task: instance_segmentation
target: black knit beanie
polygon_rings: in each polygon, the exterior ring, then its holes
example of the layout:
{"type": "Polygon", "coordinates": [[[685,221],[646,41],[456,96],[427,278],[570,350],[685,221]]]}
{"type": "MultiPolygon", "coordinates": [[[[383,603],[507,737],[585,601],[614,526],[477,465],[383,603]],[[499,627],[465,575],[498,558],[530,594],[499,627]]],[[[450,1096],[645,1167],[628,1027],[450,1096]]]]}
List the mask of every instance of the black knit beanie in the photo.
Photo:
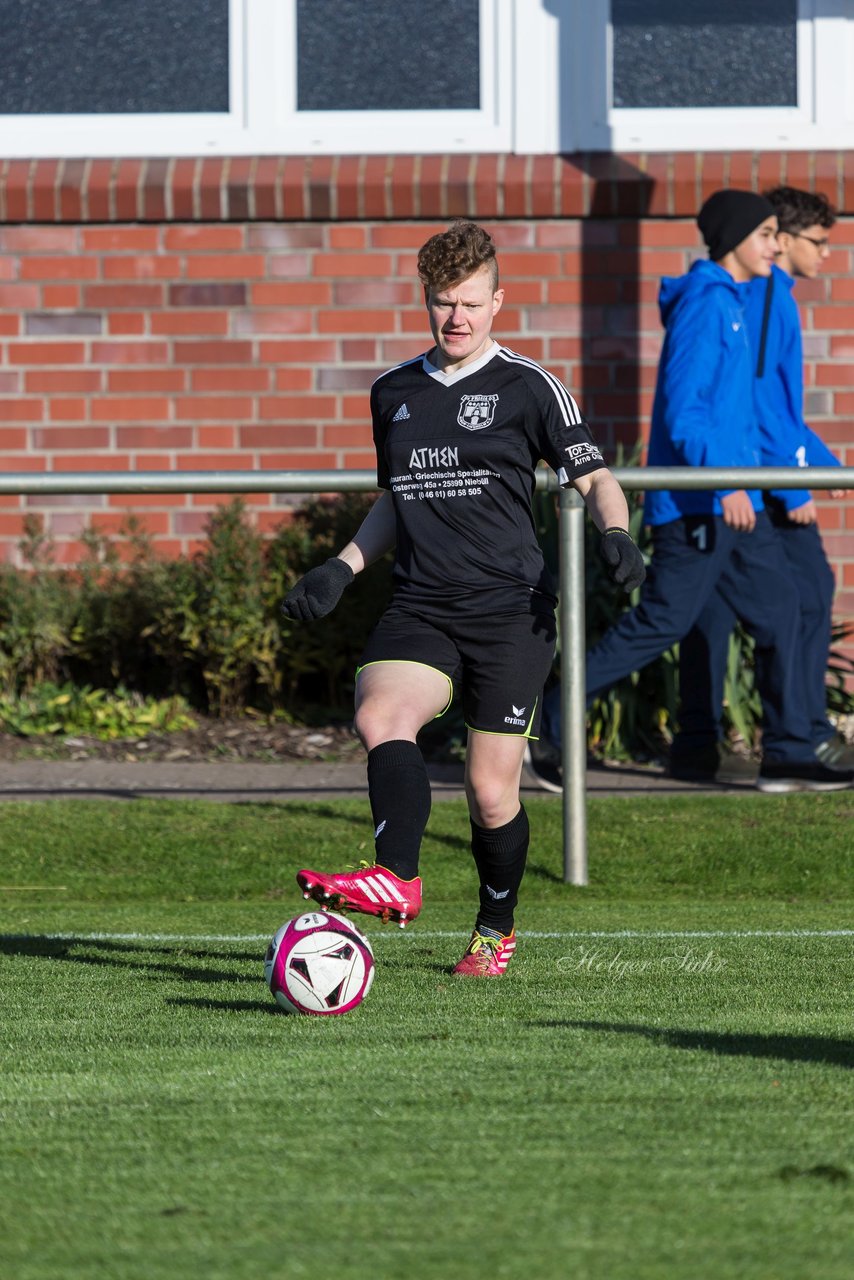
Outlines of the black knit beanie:
{"type": "Polygon", "coordinates": [[[747,237],[768,218],[776,215],[776,210],[767,198],[754,192],[736,189],[721,189],[710,196],[703,205],[697,218],[697,223],[709,251],[711,261],[718,262],[747,237]]]}

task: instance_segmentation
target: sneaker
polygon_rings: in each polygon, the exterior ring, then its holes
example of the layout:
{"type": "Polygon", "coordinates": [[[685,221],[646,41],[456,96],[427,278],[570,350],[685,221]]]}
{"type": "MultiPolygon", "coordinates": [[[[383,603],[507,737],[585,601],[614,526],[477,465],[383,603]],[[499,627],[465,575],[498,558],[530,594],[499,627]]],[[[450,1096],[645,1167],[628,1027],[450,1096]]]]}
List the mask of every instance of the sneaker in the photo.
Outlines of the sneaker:
{"type": "Polygon", "coordinates": [[[854,744],[848,744],[840,734],[835,734],[834,736],[818,745],[815,749],[815,755],[821,763],[834,770],[847,770],[854,767],[854,744]]]}
{"type": "Polygon", "coordinates": [[[530,775],[543,789],[556,794],[562,794],[562,768],[560,752],[545,739],[538,740],[532,739],[527,743],[524,758],[524,763],[530,775]]]}
{"type": "Polygon", "coordinates": [[[476,928],[473,932],[470,941],[462,958],[452,971],[457,975],[471,977],[497,977],[503,975],[513,955],[516,945],[515,927],[509,936],[494,936],[480,933],[476,928]]]}
{"type": "Polygon", "coordinates": [[[756,786],[760,791],[768,793],[784,793],[805,791],[818,792],[837,791],[847,789],[854,783],[854,770],[831,769],[818,760],[800,763],[772,762],[762,762],[756,786]]]}
{"type": "Polygon", "coordinates": [[[707,746],[686,750],[671,751],[669,766],[670,777],[679,780],[728,784],[737,783],[756,784],[759,766],[747,756],[730,751],[721,743],[711,743],[707,746]]]}
{"type": "Polygon", "coordinates": [[[406,882],[386,868],[378,865],[363,864],[362,869],[336,875],[326,875],[307,869],[298,872],[296,878],[304,897],[332,910],[349,910],[379,917],[383,922],[394,921],[402,928],[420,914],[422,902],[422,885],[420,876],[406,882]]]}

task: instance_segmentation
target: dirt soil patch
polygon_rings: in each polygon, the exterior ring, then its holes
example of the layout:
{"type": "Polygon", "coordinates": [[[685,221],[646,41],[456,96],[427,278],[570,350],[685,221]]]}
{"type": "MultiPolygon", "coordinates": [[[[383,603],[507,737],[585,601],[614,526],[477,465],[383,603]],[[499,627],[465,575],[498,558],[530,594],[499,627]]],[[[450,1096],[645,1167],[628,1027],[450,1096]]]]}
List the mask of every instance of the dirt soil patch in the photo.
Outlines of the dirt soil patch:
{"type": "Polygon", "coordinates": [[[356,762],[366,756],[349,723],[307,727],[247,718],[217,719],[196,716],[197,727],[166,734],[152,733],[143,738],[129,738],[104,741],[90,737],[49,735],[25,737],[0,732],[0,761],[33,759],[74,760],[97,759],[111,761],[241,761],[272,762],[285,759],[356,762]]]}

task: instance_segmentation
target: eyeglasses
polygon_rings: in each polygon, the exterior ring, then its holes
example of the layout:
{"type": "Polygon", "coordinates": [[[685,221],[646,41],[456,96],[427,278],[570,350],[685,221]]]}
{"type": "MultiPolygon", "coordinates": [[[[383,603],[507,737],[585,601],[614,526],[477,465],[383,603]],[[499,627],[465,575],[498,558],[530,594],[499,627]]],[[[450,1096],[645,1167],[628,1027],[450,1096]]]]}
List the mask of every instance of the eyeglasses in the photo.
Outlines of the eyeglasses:
{"type": "Polygon", "coordinates": [[[803,233],[793,233],[796,238],[801,238],[808,241],[820,251],[829,248],[829,237],[814,238],[803,233]]]}

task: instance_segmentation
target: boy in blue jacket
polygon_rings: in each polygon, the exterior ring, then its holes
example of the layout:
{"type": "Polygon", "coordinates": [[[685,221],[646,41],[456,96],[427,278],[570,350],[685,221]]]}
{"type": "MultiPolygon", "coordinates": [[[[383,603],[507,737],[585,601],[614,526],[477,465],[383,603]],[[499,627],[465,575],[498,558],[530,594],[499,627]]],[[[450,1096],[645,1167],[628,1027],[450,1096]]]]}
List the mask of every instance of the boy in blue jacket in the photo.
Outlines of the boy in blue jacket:
{"type": "MultiPolygon", "coordinates": [[[[767,193],[777,214],[779,255],[768,280],[757,278],[745,285],[745,320],[753,357],[755,395],[763,466],[839,466],[838,460],[803,419],[803,360],[800,316],[792,291],[797,278],[815,278],[830,253],[828,234],[836,218],[825,196],[782,186],[767,193]]],[[[799,600],[801,660],[799,666],[815,754],[825,764],[839,769],[854,765],[854,750],[838,735],[827,717],[826,674],[831,638],[831,608],[835,583],[818,531],[816,507],[808,491],[787,489],[765,493],[765,506],[779,538],[799,600]]],[[[682,646],[680,667],[681,729],[672,747],[671,770],[675,776],[698,778],[720,776],[727,763],[719,742],[720,721],[729,638],[737,617],[717,590],[709,600],[682,646]]],[[[843,490],[831,490],[831,496],[842,497],[843,490]]]]}
{"type": "MultiPolygon", "coordinates": [[[[646,494],[645,519],[652,526],[653,562],[637,607],[623,616],[587,654],[587,688],[589,700],[659,656],[688,633],[708,600],[717,590],[745,625],[756,641],[756,678],[764,710],[764,756],[757,785],[764,791],[835,790],[851,786],[854,771],[834,771],[816,758],[799,675],[800,649],[797,594],[782,548],[763,505],[758,489],[733,491],[655,490],[646,494]]],[[[777,250],[777,217],[772,203],[756,193],[724,188],[705,202],[697,220],[711,260],[695,262],[686,276],[662,281],[659,304],[666,333],[659,366],[648,454],[650,466],[758,466],[762,447],[753,402],[753,361],[745,330],[741,284],[769,277],[777,250]]],[[[543,735],[555,745],[560,742],[559,695],[555,690],[544,705],[543,735]]],[[[548,789],[559,789],[560,779],[537,768],[537,753],[533,748],[533,772],[548,789]]]]}

